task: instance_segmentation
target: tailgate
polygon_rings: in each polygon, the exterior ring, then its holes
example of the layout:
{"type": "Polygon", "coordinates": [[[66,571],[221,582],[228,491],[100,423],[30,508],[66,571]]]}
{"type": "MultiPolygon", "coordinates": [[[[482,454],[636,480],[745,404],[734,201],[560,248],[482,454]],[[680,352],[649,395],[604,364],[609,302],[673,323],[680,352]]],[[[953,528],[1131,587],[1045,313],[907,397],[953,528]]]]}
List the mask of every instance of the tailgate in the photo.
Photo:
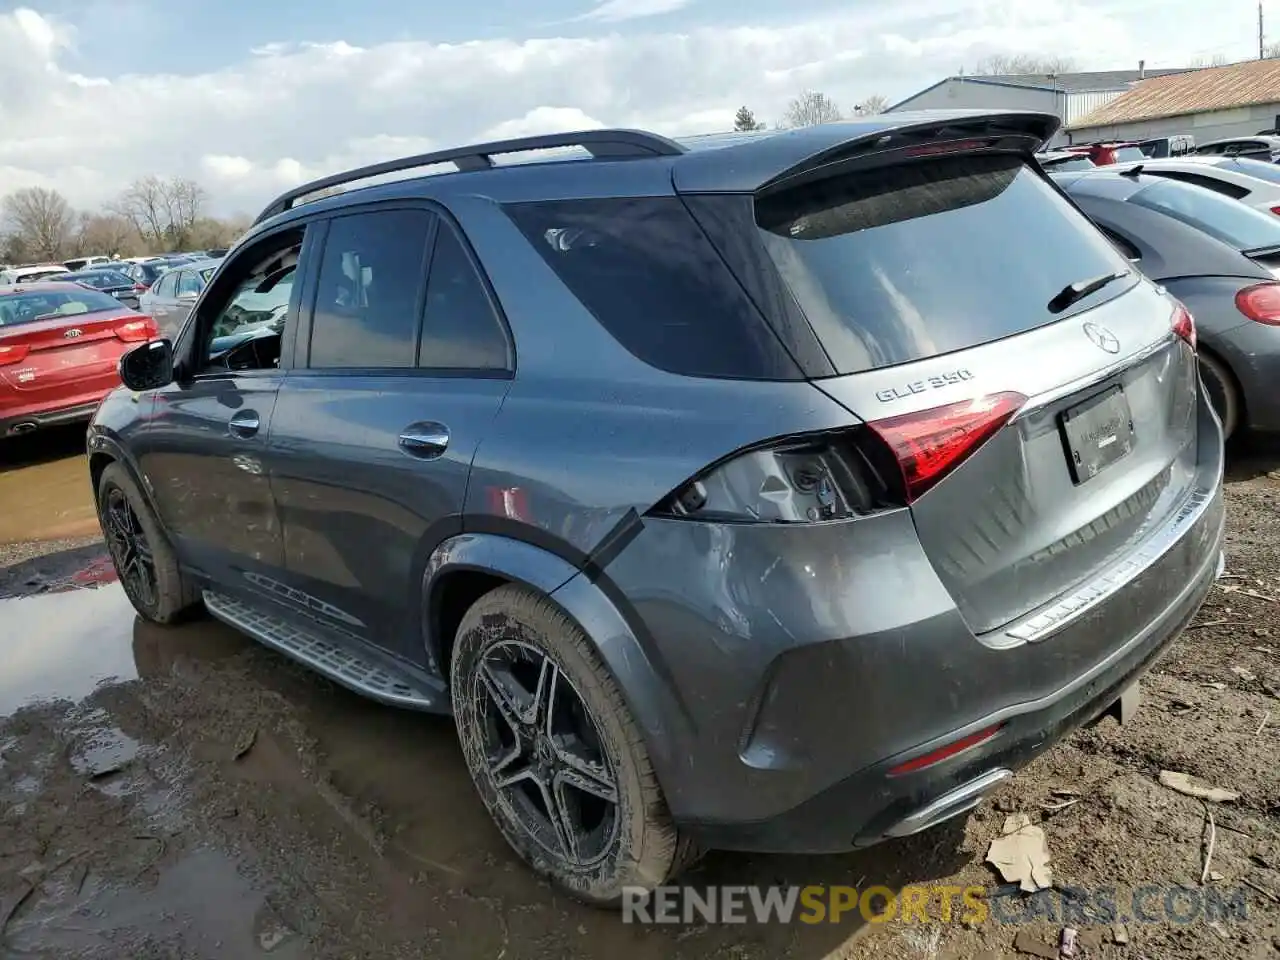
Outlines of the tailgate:
{"type": "Polygon", "coordinates": [[[911,506],[918,536],[938,574],[974,633],[989,632],[1047,603],[1098,572],[1173,514],[1191,494],[1197,473],[1196,364],[1192,350],[1169,331],[1173,303],[1145,284],[1097,308],[1055,325],[964,352],[915,364],[818,382],[819,386],[867,421],[1011,390],[1027,398],[1009,423],[911,506]],[[939,384],[912,394],[911,384],[939,384]]]}

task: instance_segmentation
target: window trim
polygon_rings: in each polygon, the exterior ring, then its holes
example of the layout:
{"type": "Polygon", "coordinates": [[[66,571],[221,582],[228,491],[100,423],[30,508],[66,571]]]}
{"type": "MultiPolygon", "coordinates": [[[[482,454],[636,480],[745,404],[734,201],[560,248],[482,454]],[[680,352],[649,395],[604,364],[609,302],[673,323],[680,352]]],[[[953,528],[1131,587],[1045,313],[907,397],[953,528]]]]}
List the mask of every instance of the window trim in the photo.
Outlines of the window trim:
{"type": "MultiPolygon", "coordinates": [[[[230,270],[219,268],[198,295],[185,323],[178,333],[175,351],[180,360],[175,366],[180,375],[176,380],[184,384],[244,378],[278,377],[295,366],[296,337],[302,308],[305,285],[310,279],[309,262],[313,258],[314,222],[298,218],[261,235],[237,251],[230,270]],[[261,256],[261,251],[286,234],[296,233],[300,229],[304,231],[281,342],[280,359],[277,367],[268,369],[189,371],[194,364],[193,356],[212,320],[208,313],[211,290],[217,298],[231,281],[226,278],[234,275],[236,262],[244,258],[261,256]]],[[[175,269],[163,275],[177,274],[175,269]]]]}
{"type": "Polygon", "coordinates": [[[353,205],[326,212],[312,225],[319,228],[312,269],[306,279],[304,320],[297,329],[296,368],[310,376],[400,377],[490,379],[513,379],[515,375],[515,345],[510,326],[488,276],[464,232],[449,212],[440,203],[424,199],[397,198],[390,200],[353,205]],[[311,349],[314,332],[314,317],[319,288],[319,274],[333,221],[348,217],[397,210],[412,210],[426,213],[430,219],[416,301],[416,324],[413,349],[414,364],[406,367],[375,367],[363,366],[311,367],[311,349]],[[426,294],[440,229],[452,229],[481,284],[506,343],[507,365],[505,369],[438,367],[418,367],[425,320],[426,294]]]}

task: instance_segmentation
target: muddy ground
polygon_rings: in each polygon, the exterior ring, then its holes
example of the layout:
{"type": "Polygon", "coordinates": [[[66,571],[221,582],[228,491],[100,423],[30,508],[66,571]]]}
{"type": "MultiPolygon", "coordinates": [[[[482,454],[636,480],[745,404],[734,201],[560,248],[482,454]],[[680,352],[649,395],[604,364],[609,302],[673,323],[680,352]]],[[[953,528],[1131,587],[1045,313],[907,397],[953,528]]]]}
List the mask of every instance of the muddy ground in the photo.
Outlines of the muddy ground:
{"type": "Polygon", "coordinates": [[[712,855],[686,879],[691,884],[981,885],[1000,921],[941,915],[939,900],[930,901],[931,922],[867,922],[853,909],[840,923],[639,927],[560,898],[517,865],[476,801],[448,721],[372,706],[211,621],[165,630],[136,621],[96,541],[79,435],[67,430],[5,449],[0,470],[0,773],[0,957],[221,958],[695,958],[998,958],[1048,946],[1066,920],[1082,937],[1076,956],[1247,958],[1280,955],[1280,455],[1274,450],[1235,450],[1231,470],[1227,573],[1197,621],[1145,681],[1142,709],[1124,728],[1109,718],[1059,744],[964,822],[861,853],[831,857],[712,855]],[[1058,892],[1030,898],[1010,893],[983,860],[1008,815],[1023,811],[1044,829],[1058,892]],[[1160,769],[1188,772],[1241,796],[1214,806],[1213,853],[1205,875],[1206,806],[1159,784],[1160,769]],[[1114,930],[1098,888],[1110,888],[1120,916],[1145,884],[1144,916],[1114,930]]]}

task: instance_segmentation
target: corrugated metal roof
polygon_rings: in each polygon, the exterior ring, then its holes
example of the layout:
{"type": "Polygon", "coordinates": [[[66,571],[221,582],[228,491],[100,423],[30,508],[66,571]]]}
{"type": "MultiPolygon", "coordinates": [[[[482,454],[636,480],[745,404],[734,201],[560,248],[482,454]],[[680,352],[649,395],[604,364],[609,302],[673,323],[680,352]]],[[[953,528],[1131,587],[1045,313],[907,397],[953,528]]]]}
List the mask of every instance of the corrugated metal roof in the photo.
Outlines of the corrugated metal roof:
{"type": "Polygon", "coordinates": [[[1060,73],[1055,76],[1046,74],[990,75],[968,77],[964,79],[999,83],[1016,86],[1051,89],[1068,92],[1091,90],[1121,90],[1138,81],[1144,76],[1148,78],[1179,74],[1190,68],[1149,70],[1142,73],[1136,70],[1103,71],[1060,73]]]}
{"type": "Polygon", "coordinates": [[[1255,105],[1280,102],[1280,59],[1249,61],[1169,76],[1150,78],[1068,126],[1074,130],[1127,123],[1255,105]]]}

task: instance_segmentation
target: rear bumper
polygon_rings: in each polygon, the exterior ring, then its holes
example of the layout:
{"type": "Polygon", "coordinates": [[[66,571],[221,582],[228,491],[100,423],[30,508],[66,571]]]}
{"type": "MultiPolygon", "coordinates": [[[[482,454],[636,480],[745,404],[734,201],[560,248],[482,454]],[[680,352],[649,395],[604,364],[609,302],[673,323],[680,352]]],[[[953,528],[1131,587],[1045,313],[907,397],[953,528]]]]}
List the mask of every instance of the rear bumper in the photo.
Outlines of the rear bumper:
{"type": "Polygon", "coordinates": [[[1249,322],[1207,339],[1206,343],[1224,358],[1238,381],[1243,395],[1247,425],[1256,431],[1275,432],[1280,431],[1280,392],[1276,388],[1277,373],[1280,369],[1280,327],[1249,322]]]}
{"type": "Polygon", "coordinates": [[[906,510],[840,523],[808,525],[716,525],[646,519],[640,533],[609,565],[606,573],[650,638],[650,655],[682,708],[646,734],[674,818],[708,847],[779,852],[837,852],[925,827],[967,809],[1002,778],[1107,708],[1143,673],[1194,616],[1220,570],[1224,525],[1221,434],[1202,396],[1194,486],[1146,539],[1096,578],[1107,587],[1061,616],[1056,603],[1027,615],[1027,623],[1051,611],[1059,621],[1027,639],[1009,635],[974,637],[930,565],[906,510]],[[947,759],[897,777],[893,769],[998,724],[995,736],[947,759]]]}
{"type": "MultiPolygon", "coordinates": [[[[0,437],[9,437],[59,425],[90,420],[101,402],[102,396],[87,402],[78,399],[73,405],[31,410],[6,415],[0,419],[0,437]]],[[[109,392],[104,390],[103,397],[109,392]]]]}

